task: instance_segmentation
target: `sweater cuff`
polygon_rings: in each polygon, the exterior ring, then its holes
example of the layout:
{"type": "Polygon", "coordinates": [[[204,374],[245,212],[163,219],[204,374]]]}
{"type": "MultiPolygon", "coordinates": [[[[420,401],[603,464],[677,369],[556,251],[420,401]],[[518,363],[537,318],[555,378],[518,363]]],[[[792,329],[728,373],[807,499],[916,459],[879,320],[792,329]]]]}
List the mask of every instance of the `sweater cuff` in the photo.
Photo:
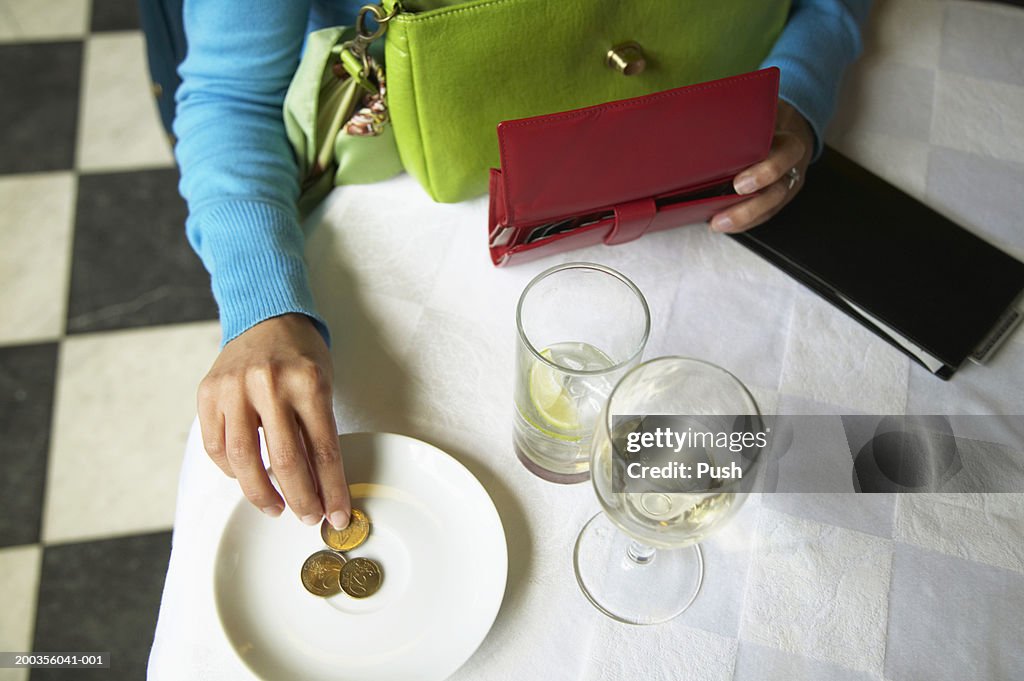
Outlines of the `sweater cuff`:
{"type": "Polygon", "coordinates": [[[251,200],[231,200],[215,204],[189,218],[189,235],[211,276],[213,293],[219,308],[222,331],[222,346],[253,326],[267,319],[289,313],[301,313],[309,316],[328,346],[331,340],[324,320],[316,313],[304,258],[304,238],[295,216],[276,205],[251,200]]]}
{"type": "Polygon", "coordinates": [[[832,99],[824,95],[827,91],[827,86],[816,81],[805,66],[790,58],[778,57],[766,61],[761,67],[776,66],[780,69],[779,98],[791,105],[803,116],[810,126],[814,135],[814,150],[812,161],[817,159],[823,151],[825,130],[833,112],[832,99]]]}

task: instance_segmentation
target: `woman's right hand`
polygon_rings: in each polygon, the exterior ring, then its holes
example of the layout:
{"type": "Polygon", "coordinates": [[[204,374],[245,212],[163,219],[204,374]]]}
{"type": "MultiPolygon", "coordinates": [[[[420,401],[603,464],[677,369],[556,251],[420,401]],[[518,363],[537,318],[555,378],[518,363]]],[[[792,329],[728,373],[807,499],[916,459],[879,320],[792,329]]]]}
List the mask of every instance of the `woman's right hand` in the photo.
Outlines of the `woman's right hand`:
{"type": "Polygon", "coordinates": [[[301,314],[286,314],[260,322],[226,344],[198,390],[198,410],[205,449],[212,460],[229,476],[237,479],[248,501],[273,518],[283,513],[285,502],[306,525],[316,525],[324,516],[338,530],[348,525],[351,507],[332,409],[332,365],[328,347],[308,316],[301,314]],[[258,431],[262,425],[272,469],[284,495],[284,501],[273,485],[261,460],[258,431]]]}

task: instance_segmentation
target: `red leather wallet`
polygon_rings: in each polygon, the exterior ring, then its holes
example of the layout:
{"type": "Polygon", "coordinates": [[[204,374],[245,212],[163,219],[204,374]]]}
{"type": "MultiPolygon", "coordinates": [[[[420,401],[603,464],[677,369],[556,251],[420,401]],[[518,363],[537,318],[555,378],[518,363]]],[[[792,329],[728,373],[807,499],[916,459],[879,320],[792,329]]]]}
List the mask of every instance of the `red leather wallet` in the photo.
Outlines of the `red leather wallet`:
{"type": "Polygon", "coordinates": [[[731,181],[739,171],[767,157],[774,133],[779,74],[775,67],[754,72],[576,110],[503,122],[497,128],[502,169],[490,169],[489,249],[493,263],[499,266],[604,242],[609,245],[625,243],[649,232],[708,220],[713,214],[745,198],[734,192],[731,181]]]}

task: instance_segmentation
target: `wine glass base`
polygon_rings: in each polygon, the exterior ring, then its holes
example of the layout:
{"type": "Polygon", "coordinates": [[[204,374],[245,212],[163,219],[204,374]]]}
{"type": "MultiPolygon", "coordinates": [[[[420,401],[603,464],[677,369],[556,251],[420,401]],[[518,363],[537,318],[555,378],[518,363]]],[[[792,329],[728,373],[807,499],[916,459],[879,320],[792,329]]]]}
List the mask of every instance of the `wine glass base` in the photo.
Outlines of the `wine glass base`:
{"type": "Polygon", "coordinates": [[[659,549],[645,562],[631,557],[630,548],[635,545],[634,540],[619,530],[602,512],[597,514],[584,526],[577,540],[574,553],[574,565],[578,583],[589,601],[606,615],[621,622],[640,625],[657,624],[673,619],[687,609],[698,595],[703,580],[703,556],[698,544],[676,549],[659,549]]]}

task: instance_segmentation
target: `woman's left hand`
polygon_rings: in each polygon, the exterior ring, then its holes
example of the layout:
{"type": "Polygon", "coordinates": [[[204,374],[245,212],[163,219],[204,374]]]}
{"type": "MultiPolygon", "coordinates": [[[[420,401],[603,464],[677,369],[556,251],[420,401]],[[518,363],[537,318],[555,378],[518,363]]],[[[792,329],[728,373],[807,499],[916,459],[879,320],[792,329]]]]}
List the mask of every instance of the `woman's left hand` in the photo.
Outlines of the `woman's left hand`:
{"type": "Polygon", "coordinates": [[[713,231],[733,233],[747,230],[768,220],[796,195],[803,185],[803,179],[814,149],[814,134],[809,124],[798,111],[786,102],[779,100],[775,134],[768,158],[740,172],[733,181],[737,194],[753,196],[713,216],[710,224],[713,231]],[[795,168],[795,174],[790,173],[795,168]]]}

